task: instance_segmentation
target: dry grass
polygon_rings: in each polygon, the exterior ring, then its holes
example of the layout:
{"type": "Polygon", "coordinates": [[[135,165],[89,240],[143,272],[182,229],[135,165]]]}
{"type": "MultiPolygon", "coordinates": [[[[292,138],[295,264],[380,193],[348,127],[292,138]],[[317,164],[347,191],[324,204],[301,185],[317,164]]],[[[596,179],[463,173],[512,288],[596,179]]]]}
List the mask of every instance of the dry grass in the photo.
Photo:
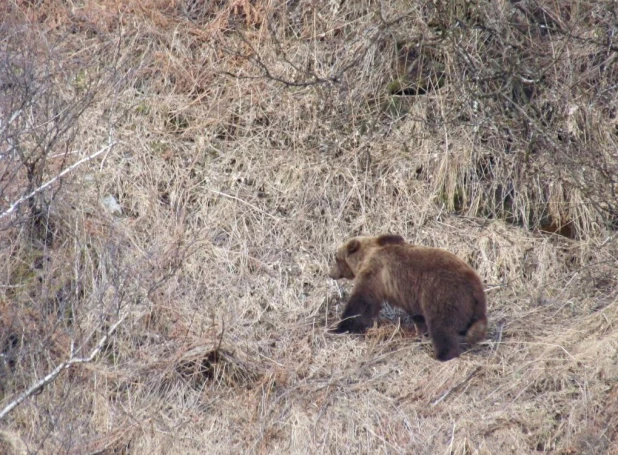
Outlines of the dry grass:
{"type": "MultiPolygon", "coordinates": [[[[77,169],[63,184],[44,193],[54,225],[53,242],[34,242],[27,209],[2,222],[0,277],[0,407],[71,354],[71,346],[85,354],[121,313],[130,315],[95,362],[68,370],[1,421],[0,449],[6,452],[87,454],[244,453],[586,454],[618,453],[618,243],[616,239],[616,121],[615,52],[603,33],[613,2],[569,2],[569,12],[553,2],[391,2],[282,2],[273,0],[108,2],[12,2],[2,7],[8,29],[22,28],[69,62],[58,75],[59,99],[70,101],[87,79],[94,94],[75,127],[69,154],[62,144],[46,149],[64,160],[36,168],[44,181],[69,162],[100,149],[112,137],[117,143],[110,153],[77,169]],[[420,340],[390,312],[366,337],[332,336],[325,330],[336,321],[350,286],[325,277],[336,246],[351,235],[396,232],[416,243],[447,248],[474,265],[485,282],[489,301],[489,339],[451,363],[433,361],[429,340],[420,340]],[[123,216],[110,215],[100,202],[110,194],[121,204],[123,216]]],[[[12,201],[28,182],[26,165],[11,161],[0,181],[3,196],[12,201]]]]}

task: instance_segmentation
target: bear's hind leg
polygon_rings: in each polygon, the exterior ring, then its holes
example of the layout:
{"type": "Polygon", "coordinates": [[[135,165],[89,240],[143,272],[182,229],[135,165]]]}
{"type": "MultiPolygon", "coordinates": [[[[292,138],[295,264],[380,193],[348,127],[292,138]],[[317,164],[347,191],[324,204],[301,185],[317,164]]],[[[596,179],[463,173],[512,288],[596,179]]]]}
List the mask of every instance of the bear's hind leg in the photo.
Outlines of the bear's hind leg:
{"type": "Polygon", "coordinates": [[[469,347],[483,340],[486,336],[487,323],[487,319],[488,318],[484,317],[477,320],[471,324],[467,331],[466,336],[466,341],[469,347]]]}
{"type": "Polygon", "coordinates": [[[457,357],[460,355],[460,348],[459,344],[460,336],[454,331],[440,327],[433,327],[429,326],[429,334],[433,344],[436,359],[440,361],[447,361],[457,357]]]}

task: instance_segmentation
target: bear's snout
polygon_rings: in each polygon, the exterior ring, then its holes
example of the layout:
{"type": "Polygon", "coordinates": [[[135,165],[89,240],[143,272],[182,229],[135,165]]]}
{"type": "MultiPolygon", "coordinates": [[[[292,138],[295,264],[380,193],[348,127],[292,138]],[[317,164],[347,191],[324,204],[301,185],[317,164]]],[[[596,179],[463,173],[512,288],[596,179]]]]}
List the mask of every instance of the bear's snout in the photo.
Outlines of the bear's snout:
{"type": "Polygon", "coordinates": [[[329,272],[329,277],[336,280],[343,278],[343,274],[342,274],[340,269],[337,265],[333,265],[335,266],[332,266],[329,272]]]}

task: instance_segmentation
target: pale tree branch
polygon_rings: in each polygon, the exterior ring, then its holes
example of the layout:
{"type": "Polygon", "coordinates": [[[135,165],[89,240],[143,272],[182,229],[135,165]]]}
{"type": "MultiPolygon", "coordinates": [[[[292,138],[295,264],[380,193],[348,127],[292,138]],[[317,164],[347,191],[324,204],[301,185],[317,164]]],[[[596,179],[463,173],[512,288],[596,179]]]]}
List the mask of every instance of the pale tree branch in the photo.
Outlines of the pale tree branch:
{"type": "Polygon", "coordinates": [[[0,421],[25,400],[54,380],[63,370],[67,369],[73,365],[92,362],[102,349],[108,340],[114,333],[119,326],[126,318],[128,314],[125,314],[109,328],[103,337],[99,341],[87,357],[74,357],[73,351],[69,360],[60,364],[48,374],[19,395],[0,411],[0,421]]]}
{"type": "Polygon", "coordinates": [[[116,144],[116,142],[112,142],[98,151],[90,155],[79,160],[66,168],[61,172],[42,185],[32,191],[28,194],[22,197],[15,202],[6,210],[0,214],[0,219],[14,212],[19,206],[21,204],[31,198],[45,189],[61,178],[81,165],[108,151],[116,144]]]}

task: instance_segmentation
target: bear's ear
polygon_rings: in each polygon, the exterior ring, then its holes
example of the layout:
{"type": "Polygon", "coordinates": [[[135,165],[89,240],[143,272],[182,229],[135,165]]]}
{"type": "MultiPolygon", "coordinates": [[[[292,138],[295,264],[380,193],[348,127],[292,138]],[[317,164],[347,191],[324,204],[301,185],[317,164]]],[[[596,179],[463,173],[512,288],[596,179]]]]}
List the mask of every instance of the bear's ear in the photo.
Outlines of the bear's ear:
{"type": "Polygon", "coordinates": [[[376,242],[378,246],[384,246],[390,244],[405,244],[405,242],[404,238],[398,235],[385,234],[387,235],[382,235],[377,238],[377,242],[376,242]]]}
{"type": "Polygon", "coordinates": [[[357,239],[353,239],[348,242],[347,247],[347,254],[351,254],[359,250],[361,245],[360,241],[357,239]]]}

